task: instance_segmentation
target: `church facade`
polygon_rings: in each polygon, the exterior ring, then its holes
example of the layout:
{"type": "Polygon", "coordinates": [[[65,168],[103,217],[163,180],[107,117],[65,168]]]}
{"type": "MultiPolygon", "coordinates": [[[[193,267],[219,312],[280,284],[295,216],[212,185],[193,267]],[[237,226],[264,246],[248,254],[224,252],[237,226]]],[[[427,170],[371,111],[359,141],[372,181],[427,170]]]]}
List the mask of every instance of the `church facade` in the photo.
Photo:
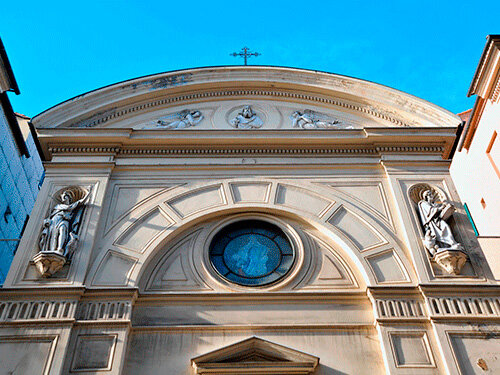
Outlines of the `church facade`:
{"type": "Polygon", "coordinates": [[[5,374],[356,374],[492,374],[500,372],[500,289],[478,243],[450,177],[448,158],[454,146],[460,118],[432,104],[391,88],[345,76],[289,68],[241,66],[192,69],[144,77],[108,86],[65,101],[33,118],[45,156],[46,177],[0,296],[0,373],[5,374]]]}

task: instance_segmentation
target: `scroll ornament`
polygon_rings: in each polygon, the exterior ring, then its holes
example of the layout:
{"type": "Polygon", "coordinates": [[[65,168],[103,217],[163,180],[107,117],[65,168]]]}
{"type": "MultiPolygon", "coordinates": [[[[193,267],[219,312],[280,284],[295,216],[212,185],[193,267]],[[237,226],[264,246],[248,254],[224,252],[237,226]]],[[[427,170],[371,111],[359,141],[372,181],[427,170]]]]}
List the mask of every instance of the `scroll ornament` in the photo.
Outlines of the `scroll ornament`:
{"type": "Polygon", "coordinates": [[[89,196],[89,191],[83,188],[76,186],[72,186],[63,189],[56,199],[58,203],[54,206],[46,219],[44,219],[41,233],[39,239],[39,252],[34,256],[33,260],[39,273],[43,277],[50,277],[60,270],[66,263],[76,249],[79,240],[78,233],[82,218],[83,211],[89,196]]]}
{"type": "Polygon", "coordinates": [[[452,215],[455,210],[454,206],[449,203],[442,203],[437,201],[436,196],[432,190],[424,190],[421,196],[422,198],[418,203],[418,210],[424,230],[423,244],[428,251],[435,262],[450,274],[458,275],[467,260],[467,256],[462,245],[455,240],[450,225],[446,222],[452,215]]]}

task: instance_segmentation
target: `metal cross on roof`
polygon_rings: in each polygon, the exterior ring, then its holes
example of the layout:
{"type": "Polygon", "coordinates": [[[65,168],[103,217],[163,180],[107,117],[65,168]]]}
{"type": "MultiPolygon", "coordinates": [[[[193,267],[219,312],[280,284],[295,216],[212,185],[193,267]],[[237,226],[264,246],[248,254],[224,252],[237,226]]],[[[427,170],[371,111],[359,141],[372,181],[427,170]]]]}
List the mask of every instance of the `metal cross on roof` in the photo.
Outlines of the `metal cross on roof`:
{"type": "Polygon", "coordinates": [[[262,54],[255,52],[251,53],[248,47],[243,47],[242,50],[242,52],[237,53],[235,52],[231,54],[230,55],[230,56],[237,57],[243,57],[244,59],[244,65],[247,65],[247,59],[252,56],[254,56],[256,57],[262,54]]]}

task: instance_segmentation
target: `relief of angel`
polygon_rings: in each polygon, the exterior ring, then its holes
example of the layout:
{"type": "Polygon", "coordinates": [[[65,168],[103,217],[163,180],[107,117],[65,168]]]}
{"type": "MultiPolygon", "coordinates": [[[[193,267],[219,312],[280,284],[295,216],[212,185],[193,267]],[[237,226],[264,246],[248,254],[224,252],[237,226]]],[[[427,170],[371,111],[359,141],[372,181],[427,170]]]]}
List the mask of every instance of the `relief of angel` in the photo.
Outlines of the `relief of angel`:
{"type": "Polygon", "coordinates": [[[168,116],[160,118],[156,123],[157,127],[161,127],[167,129],[183,129],[191,127],[196,125],[202,121],[204,117],[200,111],[194,110],[190,110],[186,109],[182,111],[168,116]]]}
{"type": "Polygon", "coordinates": [[[310,129],[325,129],[334,128],[351,129],[354,127],[350,126],[341,125],[340,126],[341,122],[325,114],[311,110],[307,109],[303,111],[297,111],[293,112],[291,116],[293,128],[310,129]]]}

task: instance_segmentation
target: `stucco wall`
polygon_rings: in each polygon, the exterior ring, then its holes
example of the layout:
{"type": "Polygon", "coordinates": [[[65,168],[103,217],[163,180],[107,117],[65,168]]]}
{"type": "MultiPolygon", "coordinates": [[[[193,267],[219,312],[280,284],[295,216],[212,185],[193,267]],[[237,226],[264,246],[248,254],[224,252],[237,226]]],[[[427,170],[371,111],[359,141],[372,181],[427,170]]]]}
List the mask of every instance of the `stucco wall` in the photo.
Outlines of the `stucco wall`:
{"type": "Polygon", "coordinates": [[[500,102],[495,102],[488,100],[468,150],[464,148],[455,154],[450,168],[450,172],[462,201],[467,204],[480,236],[500,236],[500,176],[497,171],[500,167],[500,102]],[[491,152],[487,153],[488,148],[492,140],[495,131],[497,136],[492,145],[491,152]],[[492,165],[496,165],[497,170],[492,165]],[[483,198],[484,203],[480,202],[483,198]]]}

